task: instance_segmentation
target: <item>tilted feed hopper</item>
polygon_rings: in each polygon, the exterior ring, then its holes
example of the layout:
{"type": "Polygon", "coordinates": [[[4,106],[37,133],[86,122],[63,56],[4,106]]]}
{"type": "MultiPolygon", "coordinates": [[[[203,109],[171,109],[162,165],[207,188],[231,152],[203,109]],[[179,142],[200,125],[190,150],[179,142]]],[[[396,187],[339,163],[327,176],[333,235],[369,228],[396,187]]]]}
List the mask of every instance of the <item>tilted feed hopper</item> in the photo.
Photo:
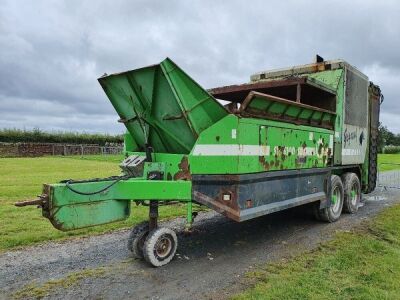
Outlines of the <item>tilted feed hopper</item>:
{"type": "Polygon", "coordinates": [[[226,110],[206,91],[202,88],[168,58],[160,64],[122,73],[106,76],[99,78],[100,83],[120,117],[120,122],[124,123],[131,137],[130,151],[145,151],[146,143],[152,147],[154,152],[159,153],[189,154],[200,133],[227,115],[226,110]]]}
{"type": "Polygon", "coordinates": [[[122,175],[108,178],[76,181],[69,180],[56,184],[44,185],[43,193],[38,200],[19,203],[18,205],[39,204],[44,214],[58,230],[70,230],[122,220],[131,215],[131,201],[149,206],[149,220],[133,228],[127,245],[136,257],[144,258],[154,266],[164,265],[173,258],[177,247],[177,237],[173,230],[157,226],[158,206],[162,204],[187,203],[187,226],[191,227],[193,219],[192,203],[205,205],[230,218],[240,222],[288,208],[312,202],[315,214],[319,219],[332,222],[339,218],[342,210],[353,213],[357,211],[362,192],[369,192],[374,189],[376,180],[376,143],[381,95],[379,88],[368,81],[367,77],[344,61],[326,61],[253,75],[250,83],[218,88],[206,91],[187,75],[168,58],[160,64],[99,78],[100,83],[127,130],[125,137],[125,160],[121,163],[122,175]],[[228,104],[224,106],[216,99],[225,100],[228,104]]]}

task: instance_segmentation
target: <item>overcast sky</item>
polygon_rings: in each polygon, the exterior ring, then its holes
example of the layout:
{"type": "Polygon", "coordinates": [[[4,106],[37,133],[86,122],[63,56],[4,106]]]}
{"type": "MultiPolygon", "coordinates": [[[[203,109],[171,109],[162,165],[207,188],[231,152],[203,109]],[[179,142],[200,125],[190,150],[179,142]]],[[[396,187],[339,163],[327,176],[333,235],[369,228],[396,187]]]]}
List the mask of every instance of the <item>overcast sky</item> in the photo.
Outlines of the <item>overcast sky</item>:
{"type": "Polygon", "coordinates": [[[96,79],[103,74],[122,71],[157,63],[168,56],[172,59],[205,88],[247,82],[252,73],[268,69],[312,62],[317,52],[327,59],[343,58],[358,68],[382,88],[385,98],[380,119],[391,130],[400,134],[400,103],[397,96],[400,85],[400,1],[255,1],[118,1],[83,1],[36,1],[2,0],[0,7],[0,127],[53,130],[64,130],[119,133],[124,131],[123,125],[117,123],[118,117],[102,90],[96,79]]]}

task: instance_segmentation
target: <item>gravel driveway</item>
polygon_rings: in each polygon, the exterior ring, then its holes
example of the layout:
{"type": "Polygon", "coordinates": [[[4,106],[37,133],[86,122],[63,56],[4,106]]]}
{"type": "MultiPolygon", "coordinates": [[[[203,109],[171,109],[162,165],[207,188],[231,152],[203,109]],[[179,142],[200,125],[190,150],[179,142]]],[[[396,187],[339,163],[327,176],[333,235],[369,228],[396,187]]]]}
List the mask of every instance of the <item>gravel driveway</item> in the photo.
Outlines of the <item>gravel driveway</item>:
{"type": "Polygon", "coordinates": [[[370,195],[364,196],[365,204],[356,215],[344,214],[338,222],[331,224],[317,222],[308,213],[306,208],[299,208],[277,213],[242,223],[235,223],[213,212],[201,213],[195,220],[194,232],[186,236],[182,231],[184,219],[178,219],[162,224],[178,229],[179,244],[177,257],[168,265],[157,269],[132,258],[126,247],[126,242],[129,232],[125,230],[93,237],[75,239],[64,242],[51,242],[41,245],[0,254],[0,297],[8,298],[21,289],[29,290],[25,286],[39,286],[53,280],[65,279],[69,274],[78,274],[93,270],[93,274],[97,274],[95,270],[101,270],[100,276],[83,275],[69,286],[60,284],[48,289],[46,299],[119,299],[123,298],[142,299],[222,299],[242,289],[247,282],[243,279],[244,273],[260,264],[294,255],[316,247],[319,243],[332,237],[336,231],[349,229],[366,219],[377,214],[383,208],[396,202],[400,194],[398,190],[377,191],[370,195]]]}

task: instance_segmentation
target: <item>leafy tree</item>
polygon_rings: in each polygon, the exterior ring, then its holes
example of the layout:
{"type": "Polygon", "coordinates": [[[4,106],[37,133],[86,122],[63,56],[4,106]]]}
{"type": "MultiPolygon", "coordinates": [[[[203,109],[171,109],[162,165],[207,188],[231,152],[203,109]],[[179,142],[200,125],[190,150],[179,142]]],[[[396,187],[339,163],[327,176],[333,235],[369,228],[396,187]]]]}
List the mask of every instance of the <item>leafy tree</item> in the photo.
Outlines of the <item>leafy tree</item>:
{"type": "Polygon", "coordinates": [[[388,130],[389,129],[385,126],[380,122],[379,121],[378,132],[378,151],[381,153],[385,145],[390,145],[390,143],[393,139],[394,138],[394,134],[388,130]]]}
{"type": "Polygon", "coordinates": [[[382,153],[383,148],[390,145],[395,146],[400,146],[400,134],[396,134],[392,133],[389,129],[380,122],[379,124],[378,131],[378,151],[382,153]]]}

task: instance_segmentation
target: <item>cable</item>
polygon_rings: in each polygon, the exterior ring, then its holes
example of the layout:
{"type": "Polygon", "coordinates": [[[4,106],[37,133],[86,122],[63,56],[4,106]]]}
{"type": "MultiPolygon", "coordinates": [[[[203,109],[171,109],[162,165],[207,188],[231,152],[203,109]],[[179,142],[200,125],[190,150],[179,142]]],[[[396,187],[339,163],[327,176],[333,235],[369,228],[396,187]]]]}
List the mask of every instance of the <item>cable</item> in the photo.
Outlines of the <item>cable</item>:
{"type": "Polygon", "coordinates": [[[101,193],[107,190],[120,181],[123,180],[130,178],[130,176],[115,176],[111,177],[102,179],[97,178],[93,180],[87,180],[77,181],[69,180],[63,181],[60,183],[65,183],[67,188],[73,192],[82,195],[93,195],[101,193]],[[72,183],[79,183],[96,182],[108,180],[110,180],[115,179],[111,184],[105,187],[100,190],[93,192],[88,192],[90,193],[83,192],[76,190],[69,185],[72,183]]]}

